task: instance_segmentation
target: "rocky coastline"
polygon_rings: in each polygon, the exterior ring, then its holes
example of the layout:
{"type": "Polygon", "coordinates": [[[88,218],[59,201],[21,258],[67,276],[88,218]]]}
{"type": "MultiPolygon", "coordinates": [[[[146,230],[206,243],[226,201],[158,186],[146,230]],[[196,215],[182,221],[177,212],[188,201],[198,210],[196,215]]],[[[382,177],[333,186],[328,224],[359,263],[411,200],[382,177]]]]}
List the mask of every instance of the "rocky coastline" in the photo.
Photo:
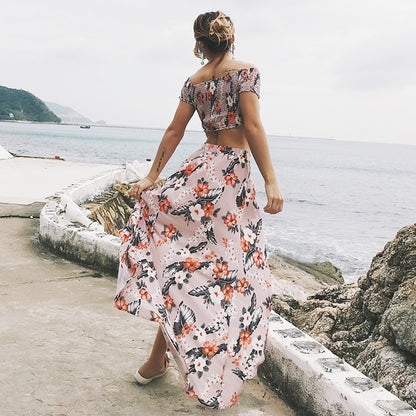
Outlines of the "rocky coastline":
{"type": "MultiPolygon", "coordinates": [[[[289,290],[285,290],[285,283],[280,282],[277,286],[280,290],[274,290],[273,308],[278,313],[306,332],[333,352],[412,406],[416,408],[416,224],[401,229],[393,240],[387,243],[383,250],[373,258],[369,271],[355,283],[331,284],[321,282],[309,283],[302,274],[292,270],[295,287],[298,283],[304,291],[303,297],[298,295],[299,290],[289,286],[289,290]],[[312,294],[308,293],[320,284],[325,285],[312,294]],[[307,288],[302,287],[307,282],[307,288]],[[297,275],[302,278],[296,280],[297,275]]],[[[282,278],[285,282],[286,266],[277,260],[277,268],[273,264],[274,259],[270,264],[277,281],[282,278]]]]}

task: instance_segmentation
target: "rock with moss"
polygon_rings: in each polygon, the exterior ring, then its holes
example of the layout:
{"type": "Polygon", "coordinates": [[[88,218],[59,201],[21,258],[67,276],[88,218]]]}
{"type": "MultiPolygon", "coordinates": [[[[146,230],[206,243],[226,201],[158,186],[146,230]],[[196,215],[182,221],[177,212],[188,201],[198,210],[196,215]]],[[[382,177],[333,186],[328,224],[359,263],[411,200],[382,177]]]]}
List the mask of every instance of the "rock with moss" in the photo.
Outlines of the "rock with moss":
{"type": "Polygon", "coordinates": [[[294,266],[314,276],[317,281],[322,283],[325,285],[331,285],[340,284],[344,283],[344,281],[341,270],[330,262],[329,261],[319,262],[303,262],[287,257],[283,257],[285,261],[294,266]]]}

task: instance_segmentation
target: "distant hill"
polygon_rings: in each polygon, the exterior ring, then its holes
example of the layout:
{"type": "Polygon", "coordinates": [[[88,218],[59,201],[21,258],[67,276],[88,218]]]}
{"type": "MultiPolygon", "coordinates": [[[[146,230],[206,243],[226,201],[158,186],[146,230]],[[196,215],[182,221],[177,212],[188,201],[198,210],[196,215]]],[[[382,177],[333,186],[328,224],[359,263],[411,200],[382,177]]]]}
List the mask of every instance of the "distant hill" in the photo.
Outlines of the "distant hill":
{"type": "Polygon", "coordinates": [[[81,114],[69,107],[66,107],[55,103],[49,102],[45,102],[49,109],[59,116],[63,122],[82,123],[92,123],[90,120],[81,114]]]}
{"type": "Polygon", "coordinates": [[[49,109],[44,102],[27,91],[19,89],[13,89],[2,86],[0,86],[0,120],[20,120],[40,122],[59,122],[62,120],[51,111],[49,109]]]}

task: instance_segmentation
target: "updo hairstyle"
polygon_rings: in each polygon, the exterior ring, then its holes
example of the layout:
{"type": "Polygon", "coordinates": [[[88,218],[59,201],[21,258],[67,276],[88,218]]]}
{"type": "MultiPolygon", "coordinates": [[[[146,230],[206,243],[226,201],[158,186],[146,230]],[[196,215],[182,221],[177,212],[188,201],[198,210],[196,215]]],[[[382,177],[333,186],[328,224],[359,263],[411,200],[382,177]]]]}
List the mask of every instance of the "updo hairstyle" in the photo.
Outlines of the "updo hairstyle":
{"type": "Polygon", "coordinates": [[[227,51],[231,49],[232,40],[235,30],[231,19],[221,11],[214,12],[209,12],[199,15],[194,22],[194,35],[196,42],[194,53],[198,58],[202,58],[202,54],[198,47],[198,42],[203,42],[206,47],[211,52],[215,54],[227,51]]]}

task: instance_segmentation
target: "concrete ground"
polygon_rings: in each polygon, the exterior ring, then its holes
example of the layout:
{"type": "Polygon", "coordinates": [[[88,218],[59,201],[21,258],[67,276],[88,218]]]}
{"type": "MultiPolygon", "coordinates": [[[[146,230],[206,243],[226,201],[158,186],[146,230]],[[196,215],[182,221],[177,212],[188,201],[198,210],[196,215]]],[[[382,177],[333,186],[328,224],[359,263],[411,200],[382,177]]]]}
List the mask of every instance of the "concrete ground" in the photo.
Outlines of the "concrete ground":
{"type": "MultiPolygon", "coordinates": [[[[95,272],[50,254],[37,241],[38,220],[26,218],[0,218],[1,235],[0,244],[0,414],[5,416],[16,415],[62,415],[89,415],[93,416],[116,415],[196,415],[213,414],[213,410],[203,406],[195,399],[185,396],[183,382],[173,360],[168,375],[143,387],[134,383],[132,373],[148,357],[157,329],[157,324],[134,317],[125,312],[117,311],[112,305],[116,282],[114,277],[95,272]]],[[[220,412],[224,415],[258,416],[262,415],[287,416],[295,415],[280,399],[259,380],[246,381],[245,390],[234,407],[220,412]]]]}
{"type": "Polygon", "coordinates": [[[120,166],[100,164],[78,163],[65,161],[61,160],[17,157],[6,159],[0,159],[0,202],[11,204],[29,204],[42,202],[46,201],[47,197],[69,185],[76,183],[83,179],[91,177],[114,169],[120,166]]]}

